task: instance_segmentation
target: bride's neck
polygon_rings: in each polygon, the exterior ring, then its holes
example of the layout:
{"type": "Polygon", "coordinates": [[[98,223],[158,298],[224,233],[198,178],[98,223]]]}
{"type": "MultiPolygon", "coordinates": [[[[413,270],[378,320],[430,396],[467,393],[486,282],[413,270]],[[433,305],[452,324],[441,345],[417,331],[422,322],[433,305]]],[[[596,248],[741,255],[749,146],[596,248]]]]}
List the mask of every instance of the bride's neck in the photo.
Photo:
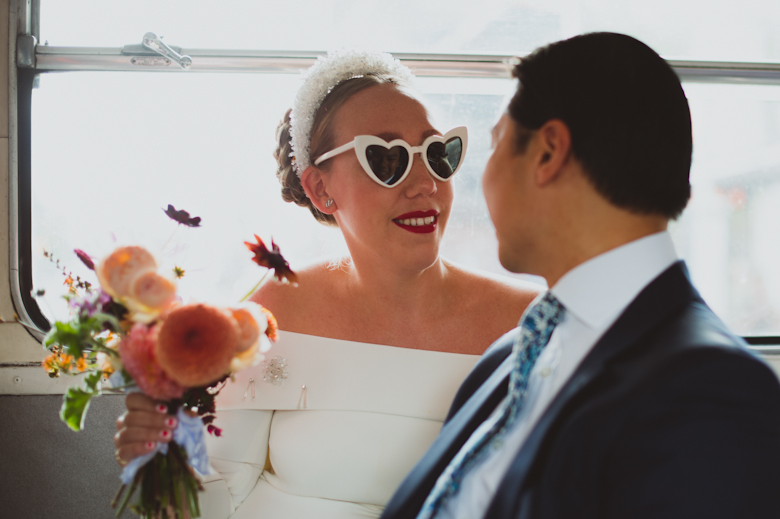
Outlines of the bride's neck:
{"type": "Polygon", "coordinates": [[[375,262],[362,261],[353,259],[346,265],[342,267],[347,273],[348,280],[345,287],[351,297],[355,297],[365,301],[381,299],[383,304],[404,305],[408,308],[418,305],[425,305],[430,303],[432,294],[441,294],[449,269],[446,263],[439,256],[432,265],[424,269],[412,269],[375,262]]]}

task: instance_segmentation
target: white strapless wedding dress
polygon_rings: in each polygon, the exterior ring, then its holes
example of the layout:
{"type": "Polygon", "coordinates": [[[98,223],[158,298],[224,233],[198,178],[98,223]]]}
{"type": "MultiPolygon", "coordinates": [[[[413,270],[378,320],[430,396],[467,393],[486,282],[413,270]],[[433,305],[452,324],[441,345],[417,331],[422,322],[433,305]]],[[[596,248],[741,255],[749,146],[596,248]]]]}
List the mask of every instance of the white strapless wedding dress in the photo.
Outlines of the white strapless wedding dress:
{"type": "Polygon", "coordinates": [[[223,428],[223,437],[208,440],[209,456],[216,473],[207,478],[201,500],[203,519],[345,519],[378,517],[400,483],[437,436],[458,387],[479,357],[472,355],[426,351],[332,339],[280,331],[280,339],[267,355],[267,362],[242,372],[219,393],[217,426],[223,428]],[[263,379],[276,370],[282,357],[286,362],[287,378],[276,384],[263,379]]]}

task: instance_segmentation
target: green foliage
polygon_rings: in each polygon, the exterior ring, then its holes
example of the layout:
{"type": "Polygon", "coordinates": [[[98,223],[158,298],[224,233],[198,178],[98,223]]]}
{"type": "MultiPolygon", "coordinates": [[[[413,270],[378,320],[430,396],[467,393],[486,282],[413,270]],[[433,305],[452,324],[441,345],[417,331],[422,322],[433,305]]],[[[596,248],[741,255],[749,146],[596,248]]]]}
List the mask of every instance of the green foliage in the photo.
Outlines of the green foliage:
{"type": "Polygon", "coordinates": [[[101,312],[96,312],[91,316],[81,313],[69,321],[56,321],[44,341],[45,347],[50,349],[55,346],[61,346],[64,352],[76,358],[80,358],[84,352],[101,351],[111,354],[116,353],[106,347],[105,339],[98,336],[107,330],[115,331],[120,329],[119,320],[114,315],[101,312]]]}
{"type": "Polygon", "coordinates": [[[88,374],[84,380],[84,388],[69,388],[64,397],[60,415],[61,420],[67,424],[72,430],[77,431],[83,429],[86,414],[91,398],[100,394],[98,386],[103,372],[98,370],[88,374]]]}
{"type": "Polygon", "coordinates": [[[57,345],[61,346],[66,353],[77,358],[81,357],[85,350],[93,349],[95,345],[101,346],[97,342],[94,336],[102,332],[102,327],[96,318],[83,318],[79,317],[68,322],[55,322],[53,327],[46,337],[44,343],[47,348],[57,345]]]}
{"type": "Polygon", "coordinates": [[[60,414],[61,420],[67,424],[73,431],[80,431],[83,427],[87,409],[91,399],[96,393],[91,392],[80,388],[75,388],[71,387],[65,394],[60,414]]]}
{"type": "Polygon", "coordinates": [[[103,372],[99,370],[90,373],[86,376],[84,380],[87,391],[91,392],[95,395],[100,394],[98,387],[98,383],[100,382],[103,372]]]}

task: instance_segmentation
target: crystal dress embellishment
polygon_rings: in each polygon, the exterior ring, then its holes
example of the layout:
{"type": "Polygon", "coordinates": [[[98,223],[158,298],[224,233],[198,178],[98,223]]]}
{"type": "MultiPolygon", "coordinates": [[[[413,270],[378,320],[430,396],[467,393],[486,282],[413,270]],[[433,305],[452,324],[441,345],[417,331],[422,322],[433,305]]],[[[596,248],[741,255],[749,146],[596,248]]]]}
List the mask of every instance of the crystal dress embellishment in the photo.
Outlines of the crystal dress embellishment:
{"type": "Polygon", "coordinates": [[[284,380],[288,378],[287,362],[286,359],[280,356],[275,356],[269,361],[263,362],[263,381],[276,385],[281,385],[284,380]]]}

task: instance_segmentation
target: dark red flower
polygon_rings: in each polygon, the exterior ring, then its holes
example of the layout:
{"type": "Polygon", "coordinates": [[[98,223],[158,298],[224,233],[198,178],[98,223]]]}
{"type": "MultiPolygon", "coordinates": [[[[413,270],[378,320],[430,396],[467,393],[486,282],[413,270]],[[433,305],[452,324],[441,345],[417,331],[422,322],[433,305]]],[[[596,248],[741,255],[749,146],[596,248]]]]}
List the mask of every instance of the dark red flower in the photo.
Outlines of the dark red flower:
{"type": "Polygon", "coordinates": [[[199,217],[194,217],[190,218],[190,214],[184,210],[177,210],[169,203],[167,210],[164,210],[165,214],[175,221],[181,224],[191,227],[196,227],[200,226],[201,218],[199,217]]]}
{"type": "Polygon", "coordinates": [[[216,437],[220,437],[222,434],[222,429],[213,425],[209,424],[207,427],[208,432],[216,437]]]}
{"type": "Polygon", "coordinates": [[[293,284],[297,284],[297,276],[290,268],[288,263],[281,254],[278,246],[272,241],[272,249],[270,250],[266,247],[262,239],[255,235],[257,243],[245,242],[245,244],[248,248],[255,256],[252,260],[262,267],[265,267],[274,271],[274,276],[281,282],[288,282],[293,284]]]}
{"type": "Polygon", "coordinates": [[[95,266],[92,260],[89,255],[82,250],[78,249],[74,249],[74,251],[77,256],[90,270],[94,270],[95,266]]]}

